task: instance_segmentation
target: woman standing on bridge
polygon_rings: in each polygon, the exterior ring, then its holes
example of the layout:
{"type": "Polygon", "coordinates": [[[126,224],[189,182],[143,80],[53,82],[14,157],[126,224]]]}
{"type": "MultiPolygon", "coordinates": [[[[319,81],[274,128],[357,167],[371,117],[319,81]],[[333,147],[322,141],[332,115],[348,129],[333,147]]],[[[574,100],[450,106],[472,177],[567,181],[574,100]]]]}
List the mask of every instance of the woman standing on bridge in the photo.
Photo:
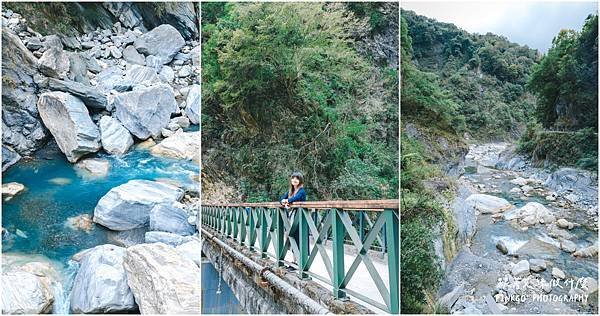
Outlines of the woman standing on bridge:
{"type": "Polygon", "coordinates": [[[284,194],[280,200],[281,204],[286,207],[289,207],[289,204],[298,201],[306,201],[306,195],[305,191],[303,187],[304,183],[303,176],[300,172],[293,172],[290,177],[289,190],[284,194]]]}
{"type": "MultiPolygon", "coordinates": [[[[299,172],[293,172],[290,176],[289,189],[282,197],[280,200],[281,205],[288,209],[289,209],[291,203],[299,201],[306,201],[306,193],[303,187],[304,183],[303,175],[299,172]]],[[[299,246],[299,231],[297,225],[292,225],[289,237],[293,238],[299,246]]],[[[296,214],[296,209],[293,209],[288,215],[291,223],[294,223],[294,218],[296,214]]]]}

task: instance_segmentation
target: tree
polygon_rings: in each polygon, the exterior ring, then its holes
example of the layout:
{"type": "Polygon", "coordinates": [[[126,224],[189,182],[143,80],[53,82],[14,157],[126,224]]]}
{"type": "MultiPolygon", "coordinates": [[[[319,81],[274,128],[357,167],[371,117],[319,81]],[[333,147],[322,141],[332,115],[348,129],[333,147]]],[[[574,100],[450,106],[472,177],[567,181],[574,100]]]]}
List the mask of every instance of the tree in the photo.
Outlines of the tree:
{"type": "Polygon", "coordinates": [[[534,69],[532,73],[527,86],[537,97],[536,117],[547,128],[569,129],[573,130],[588,127],[597,127],[597,104],[598,100],[597,87],[597,48],[597,29],[598,19],[597,15],[591,15],[587,18],[581,33],[571,30],[561,30],[553,40],[553,44],[548,53],[534,69]]]}

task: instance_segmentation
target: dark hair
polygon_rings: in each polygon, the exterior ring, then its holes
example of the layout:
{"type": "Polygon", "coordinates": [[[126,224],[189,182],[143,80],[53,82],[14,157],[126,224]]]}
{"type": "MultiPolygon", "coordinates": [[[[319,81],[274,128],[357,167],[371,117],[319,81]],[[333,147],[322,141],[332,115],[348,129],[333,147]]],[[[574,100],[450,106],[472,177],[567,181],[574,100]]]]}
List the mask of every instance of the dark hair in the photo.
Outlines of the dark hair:
{"type": "Polygon", "coordinates": [[[299,182],[298,189],[303,186],[304,182],[304,179],[302,173],[298,172],[293,172],[290,176],[289,189],[288,194],[288,198],[290,198],[295,194],[293,185],[291,183],[291,179],[295,178],[299,180],[299,182]]]}

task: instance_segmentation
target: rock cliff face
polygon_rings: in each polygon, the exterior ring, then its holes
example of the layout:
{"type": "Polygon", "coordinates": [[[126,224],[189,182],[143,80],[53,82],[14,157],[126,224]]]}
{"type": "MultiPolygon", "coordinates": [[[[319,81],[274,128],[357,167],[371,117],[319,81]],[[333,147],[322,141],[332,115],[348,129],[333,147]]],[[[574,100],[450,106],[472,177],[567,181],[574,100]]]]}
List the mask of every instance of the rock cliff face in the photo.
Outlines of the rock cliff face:
{"type": "Polygon", "coordinates": [[[399,55],[398,51],[399,43],[398,31],[399,27],[398,22],[398,17],[399,11],[397,3],[388,2],[381,5],[380,11],[384,20],[387,22],[383,28],[372,33],[363,35],[358,38],[357,49],[361,54],[372,57],[379,65],[386,65],[394,68],[398,68],[399,60],[399,55]]]}
{"type": "Polygon", "coordinates": [[[126,29],[139,28],[143,33],[163,24],[169,24],[177,28],[183,37],[188,40],[197,38],[199,33],[199,3],[187,2],[92,2],[69,3],[65,2],[54,5],[54,10],[50,10],[45,6],[29,3],[12,3],[4,6],[21,14],[26,20],[30,21],[30,27],[46,35],[57,33],[63,33],[67,38],[79,35],[83,32],[88,33],[98,29],[106,29],[118,22],[126,29]]]}
{"type": "Polygon", "coordinates": [[[8,29],[3,27],[2,36],[2,114],[3,170],[17,161],[23,156],[29,155],[42,145],[49,134],[40,119],[37,108],[37,95],[39,88],[33,77],[37,75],[37,58],[29,51],[18,37],[8,29]]]}
{"type": "Polygon", "coordinates": [[[445,135],[442,133],[434,134],[415,124],[407,122],[403,126],[403,133],[410,139],[418,141],[423,147],[427,155],[429,161],[439,166],[447,175],[454,176],[458,176],[464,172],[464,167],[465,157],[468,151],[468,147],[463,139],[455,136],[445,135]]]}

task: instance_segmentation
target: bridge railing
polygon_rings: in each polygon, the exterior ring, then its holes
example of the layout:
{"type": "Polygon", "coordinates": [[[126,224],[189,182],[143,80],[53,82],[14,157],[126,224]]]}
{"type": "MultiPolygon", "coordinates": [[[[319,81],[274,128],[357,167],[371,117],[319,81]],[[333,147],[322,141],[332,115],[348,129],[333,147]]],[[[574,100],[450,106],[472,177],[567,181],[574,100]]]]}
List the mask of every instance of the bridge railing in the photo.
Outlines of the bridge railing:
{"type": "Polygon", "coordinates": [[[399,313],[399,200],[356,200],[352,201],[322,201],[296,202],[289,208],[283,208],[278,202],[225,204],[202,204],[202,224],[214,230],[224,238],[229,238],[252,251],[260,253],[262,258],[272,257],[279,266],[289,265],[297,268],[299,277],[303,279],[313,277],[331,285],[335,299],[346,299],[349,294],[367,303],[393,314],[399,313]],[[382,299],[384,304],[347,288],[361,262],[364,264],[382,299]],[[374,249],[383,250],[386,254],[388,277],[385,283],[376,268],[368,252],[376,241],[380,245],[374,249]],[[309,271],[318,253],[322,257],[329,279],[309,271]],[[344,246],[347,235],[356,253],[356,257],[346,271],[344,246]],[[332,258],[331,260],[324,244],[330,238],[332,242],[332,258]],[[284,259],[291,249],[296,262],[289,262],[284,259]],[[274,254],[268,251],[270,246],[274,248],[274,254]],[[310,235],[313,243],[311,248],[310,235]]]}

